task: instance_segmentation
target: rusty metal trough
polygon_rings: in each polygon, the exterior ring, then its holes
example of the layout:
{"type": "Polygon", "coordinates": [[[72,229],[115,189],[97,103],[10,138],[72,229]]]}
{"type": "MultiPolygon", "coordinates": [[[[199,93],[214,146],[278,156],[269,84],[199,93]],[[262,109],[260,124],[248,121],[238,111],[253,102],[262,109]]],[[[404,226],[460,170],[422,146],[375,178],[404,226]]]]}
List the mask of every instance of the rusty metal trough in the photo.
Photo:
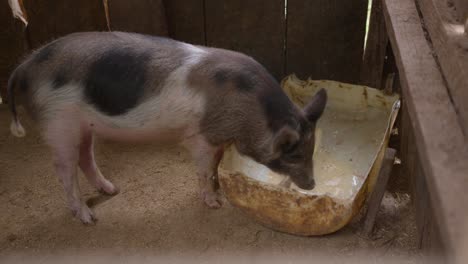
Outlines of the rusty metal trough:
{"type": "Polygon", "coordinates": [[[222,190],[231,204],[265,226],[280,231],[302,236],[322,235],[334,232],[346,225],[358,212],[371,192],[382,163],[383,156],[397,115],[400,104],[398,95],[385,95],[382,91],[367,87],[329,81],[300,80],[292,74],[282,81],[282,87],[291,99],[301,107],[322,87],[328,91],[329,101],[324,113],[317,126],[316,137],[316,146],[314,158],[314,173],[317,187],[310,191],[301,190],[293,184],[289,187],[280,186],[285,177],[271,171],[266,167],[246,157],[241,156],[233,146],[226,150],[221,165],[219,179],[222,190]]]}

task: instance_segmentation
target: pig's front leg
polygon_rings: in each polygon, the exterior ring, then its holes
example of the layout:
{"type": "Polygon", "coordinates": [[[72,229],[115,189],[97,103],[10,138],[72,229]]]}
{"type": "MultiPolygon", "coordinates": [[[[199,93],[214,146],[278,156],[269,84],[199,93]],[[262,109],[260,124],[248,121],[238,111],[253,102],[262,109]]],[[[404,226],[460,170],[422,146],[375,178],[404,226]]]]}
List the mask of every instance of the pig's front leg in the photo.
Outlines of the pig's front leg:
{"type": "Polygon", "coordinates": [[[96,163],[94,158],[93,141],[93,136],[91,131],[82,131],[82,137],[80,147],[79,166],[90,183],[96,187],[100,191],[108,195],[114,195],[118,193],[119,189],[113,185],[110,181],[103,176],[98,167],[96,163]]]}
{"type": "Polygon", "coordinates": [[[217,146],[213,146],[206,141],[202,136],[198,136],[186,142],[186,147],[188,147],[194,159],[197,168],[197,172],[199,180],[200,191],[200,195],[205,204],[209,207],[215,209],[220,208],[222,204],[220,197],[217,191],[219,189],[218,176],[218,166],[223,154],[223,147],[217,146]]]}

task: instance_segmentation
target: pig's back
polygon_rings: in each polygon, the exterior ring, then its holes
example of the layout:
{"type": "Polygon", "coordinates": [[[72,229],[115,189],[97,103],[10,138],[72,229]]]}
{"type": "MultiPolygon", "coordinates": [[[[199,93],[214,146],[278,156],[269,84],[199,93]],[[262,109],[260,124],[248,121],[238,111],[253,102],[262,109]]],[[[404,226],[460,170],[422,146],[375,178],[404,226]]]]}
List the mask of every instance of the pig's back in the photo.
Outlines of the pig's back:
{"type": "MultiPolygon", "coordinates": [[[[183,92],[184,76],[190,66],[197,63],[198,58],[206,51],[187,44],[167,39],[137,34],[117,32],[87,33],[77,33],[58,39],[38,50],[19,67],[18,74],[27,84],[24,89],[29,98],[30,105],[36,115],[58,111],[65,105],[72,106],[105,120],[113,125],[133,128],[143,126],[155,115],[159,115],[160,123],[164,123],[185,112],[201,112],[201,107],[187,100],[194,99],[195,95],[183,92]]],[[[172,127],[181,126],[180,122],[171,122],[172,127]]]]}
{"type": "Polygon", "coordinates": [[[147,94],[156,91],[171,72],[182,65],[187,53],[181,43],[165,39],[135,34],[116,32],[91,33],[77,33],[58,39],[35,52],[21,67],[26,69],[24,78],[28,80],[28,88],[34,91],[40,89],[51,90],[51,92],[61,93],[61,89],[71,85],[80,86],[83,99],[95,105],[98,109],[111,115],[121,114],[140,101],[147,94]]]}

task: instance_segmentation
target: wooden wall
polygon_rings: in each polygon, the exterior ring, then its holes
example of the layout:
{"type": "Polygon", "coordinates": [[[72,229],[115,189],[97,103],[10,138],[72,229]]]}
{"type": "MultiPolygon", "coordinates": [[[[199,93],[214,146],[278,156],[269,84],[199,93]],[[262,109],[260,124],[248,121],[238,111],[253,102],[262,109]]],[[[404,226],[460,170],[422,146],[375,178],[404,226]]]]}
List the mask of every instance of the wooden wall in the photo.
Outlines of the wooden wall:
{"type": "Polygon", "coordinates": [[[255,58],[267,68],[276,78],[281,78],[284,74],[285,59],[284,48],[286,26],[284,13],[285,7],[283,0],[253,0],[248,1],[244,0],[205,0],[205,23],[206,44],[209,46],[219,47],[243,52],[250,55],[255,58]]]}
{"type": "MultiPolygon", "coordinates": [[[[424,253],[440,256],[444,254],[445,250],[442,240],[439,227],[436,221],[434,206],[431,201],[428,184],[423,168],[423,164],[418,153],[418,147],[406,97],[403,97],[399,114],[394,126],[398,129],[398,135],[390,138],[389,146],[398,150],[397,155],[402,161],[401,166],[394,166],[388,188],[394,191],[401,192],[409,192],[411,195],[412,203],[416,217],[417,235],[418,247],[422,249],[424,253]]],[[[393,51],[388,39],[385,27],[380,29],[380,32],[371,31],[375,36],[369,35],[371,45],[375,45],[371,50],[368,58],[382,62],[384,64],[373,69],[369,68],[371,73],[365,81],[372,82],[383,87],[387,83],[387,79],[391,76],[395,76],[393,84],[391,88],[393,92],[404,95],[400,82],[400,78],[393,51]],[[382,54],[382,59],[375,55],[382,54]],[[372,37],[379,41],[373,42],[372,37]]],[[[373,22],[380,26],[382,21],[378,20],[373,22]]],[[[382,5],[378,5],[374,8],[381,9],[382,5]]],[[[376,12],[382,12],[382,9],[376,12]]]]}
{"type": "Polygon", "coordinates": [[[400,146],[399,155],[403,162],[399,177],[408,177],[410,181],[410,191],[412,195],[412,201],[416,216],[416,223],[418,234],[418,245],[425,253],[439,255],[443,254],[445,250],[442,240],[439,227],[437,224],[435,214],[436,212],[429,193],[429,187],[423,169],[423,165],[419,156],[413,128],[412,129],[411,119],[408,110],[408,106],[404,99],[400,113],[401,118],[399,126],[400,136],[400,146]]]}
{"type": "Polygon", "coordinates": [[[253,57],[263,64],[278,80],[291,73],[296,73],[300,78],[329,79],[353,83],[358,83],[362,60],[364,42],[367,5],[368,0],[350,0],[346,1],[332,0],[288,0],[286,6],[284,0],[178,0],[174,1],[166,0],[165,4],[168,23],[169,35],[178,40],[241,51],[253,57]]]}
{"type": "Polygon", "coordinates": [[[136,1],[120,0],[107,0],[109,27],[112,30],[126,31],[162,36],[167,36],[168,32],[164,6],[162,0],[140,0],[136,1]]]}
{"type": "MultiPolygon", "coordinates": [[[[452,1],[450,6],[446,1],[421,0],[417,0],[418,7],[423,18],[428,35],[431,39],[434,53],[437,58],[440,67],[444,75],[453,101],[464,129],[464,133],[468,134],[468,70],[468,41],[467,32],[464,32],[465,22],[468,17],[468,1],[464,0],[452,1]]],[[[468,22],[466,26],[468,30],[468,22]]]]}
{"type": "Polygon", "coordinates": [[[0,36],[0,96],[6,102],[6,88],[9,75],[22,58],[33,50],[50,41],[64,35],[75,32],[88,31],[101,31],[114,30],[129,31],[157,35],[168,36],[166,23],[165,10],[162,0],[133,1],[130,5],[128,1],[120,0],[105,0],[101,1],[91,0],[23,0],[22,3],[27,16],[28,24],[27,28],[18,20],[13,18],[7,1],[0,1],[0,23],[1,27],[0,36]]]}
{"type": "Polygon", "coordinates": [[[368,0],[291,0],[287,1],[281,0],[148,0],[135,1],[115,0],[23,0],[29,24],[26,31],[19,21],[13,19],[7,1],[2,1],[0,8],[0,19],[2,26],[0,47],[2,56],[0,67],[0,92],[4,94],[7,79],[13,68],[24,54],[55,38],[77,31],[94,31],[119,30],[166,36],[186,42],[241,51],[253,57],[263,64],[278,80],[291,73],[297,73],[301,78],[330,79],[353,83],[359,82],[359,75],[362,63],[367,5],[368,0]]]}
{"type": "Polygon", "coordinates": [[[362,62],[368,1],[360,0],[349,0],[345,1],[339,0],[288,0],[288,6],[286,50],[286,73],[295,72],[302,78],[310,76],[314,79],[331,79],[346,82],[357,83],[362,62]]]}
{"type": "MultiPolygon", "coordinates": [[[[468,216],[467,211],[459,208],[465,208],[468,201],[466,186],[468,171],[468,147],[466,133],[462,130],[468,126],[462,110],[467,108],[460,108],[460,102],[466,102],[468,98],[466,90],[461,90],[452,85],[465,81],[466,74],[459,74],[467,68],[457,63],[447,64],[447,58],[460,50],[453,46],[453,41],[446,42],[446,32],[440,30],[441,28],[452,29],[439,24],[440,20],[436,19],[447,6],[431,5],[435,3],[440,4],[445,1],[417,0],[383,0],[383,9],[386,28],[397,65],[403,99],[400,130],[401,136],[400,154],[403,162],[403,174],[411,179],[412,195],[415,208],[420,245],[426,252],[451,259],[465,253],[467,248],[461,248],[461,243],[466,237],[465,229],[468,216]]],[[[466,39],[458,39],[458,44],[467,44],[466,39]]],[[[458,23],[458,28],[463,27],[462,23],[458,23]]],[[[458,3],[451,0],[452,5],[458,3]]]]}
{"type": "Polygon", "coordinates": [[[165,0],[164,4],[167,16],[167,22],[169,34],[172,38],[184,41],[190,43],[203,45],[206,43],[205,30],[205,0],[165,0]]]}
{"type": "Polygon", "coordinates": [[[6,86],[10,72],[13,70],[18,60],[27,50],[27,46],[24,35],[24,28],[21,22],[12,18],[10,9],[7,1],[0,1],[0,97],[6,102],[6,86]]]}
{"type": "MultiPolygon", "coordinates": [[[[7,1],[0,1],[0,96],[5,99],[5,90],[8,77],[20,58],[35,48],[53,39],[72,32],[95,30],[119,30],[166,36],[190,43],[231,49],[243,52],[256,58],[279,80],[287,74],[296,73],[300,78],[329,79],[353,83],[362,83],[378,88],[383,88],[387,75],[396,71],[394,67],[387,66],[395,63],[391,56],[385,61],[389,46],[382,8],[382,0],[374,0],[368,42],[364,51],[364,42],[366,15],[368,0],[288,0],[286,5],[284,0],[147,0],[135,1],[115,0],[23,0],[29,23],[27,30],[18,20],[13,19],[7,1]]],[[[427,248],[442,248],[426,179],[418,153],[414,131],[415,120],[411,120],[406,101],[404,97],[399,124],[400,133],[399,154],[403,162],[400,177],[410,177],[420,237],[420,246],[427,248]]],[[[466,5],[459,17],[467,16],[466,5]]],[[[462,0],[455,0],[456,5],[461,6],[462,0]]],[[[432,1],[418,0],[423,5],[432,1]]]]}
{"type": "Polygon", "coordinates": [[[78,1],[74,0],[26,0],[23,1],[29,23],[27,29],[27,40],[30,48],[34,49],[55,38],[71,33],[81,31],[102,31],[107,29],[104,8],[101,2],[93,0],[82,0],[78,1]]]}

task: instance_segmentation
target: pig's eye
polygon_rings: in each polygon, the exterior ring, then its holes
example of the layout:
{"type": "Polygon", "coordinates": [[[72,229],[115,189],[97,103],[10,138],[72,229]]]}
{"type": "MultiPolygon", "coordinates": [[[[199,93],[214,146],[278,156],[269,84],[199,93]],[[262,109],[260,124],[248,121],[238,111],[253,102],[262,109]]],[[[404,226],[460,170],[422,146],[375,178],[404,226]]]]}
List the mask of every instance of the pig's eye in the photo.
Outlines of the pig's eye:
{"type": "Polygon", "coordinates": [[[294,152],[297,148],[299,144],[299,142],[298,142],[291,144],[287,144],[287,145],[283,147],[283,153],[286,154],[290,154],[294,152]]]}
{"type": "Polygon", "coordinates": [[[303,159],[304,161],[304,156],[300,153],[295,153],[291,155],[285,155],[284,159],[285,161],[293,163],[302,161],[303,159]]]}

